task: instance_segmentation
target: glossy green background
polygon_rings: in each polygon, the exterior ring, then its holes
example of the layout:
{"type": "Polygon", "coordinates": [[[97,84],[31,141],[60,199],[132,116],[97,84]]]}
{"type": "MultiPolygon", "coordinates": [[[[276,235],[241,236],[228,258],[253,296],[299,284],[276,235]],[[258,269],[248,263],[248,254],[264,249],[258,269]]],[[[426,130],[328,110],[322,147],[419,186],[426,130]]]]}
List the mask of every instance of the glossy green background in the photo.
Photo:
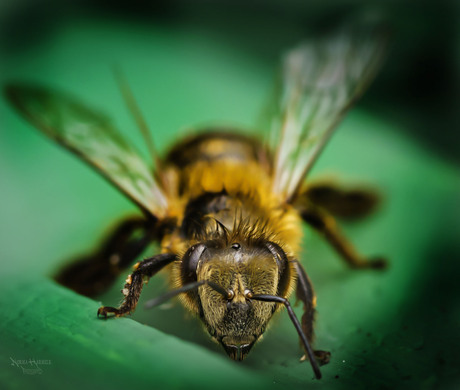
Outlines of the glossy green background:
{"type": "MultiPolygon", "coordinates": [[[[211,343],[193,318],[189,318],[177,302],[147,312],[141,306],[132,318],[98,321],[95,313],[101,303],[116,304],[124,277],[98,301],[84,298],[55,284],[50,277],[64,261],[95,246],[103,232],[119,218],[137,209],[87,167],[37,133],[2,101],[0,105],[0,221],[1,274],[0,279],[0,385],[7,388],[80,388],[262,388],[455,388],[459,383],[459,270],[460,186],[458,138],[449,138],[440,130],[455,126],[451,91],[436,86],[447,77],[443,85],[457,85],[444,72],[411,90],[409,84],[399,84],[416,71],[417,37],[431,36],[423,22],[428,8],[403,24],[404,13],[390,13],[396,25],[395,43],[386,66],[365,99],[352,110],[319,160],[311,178],[333,177],[341,183],[372,186],[382,193],[384,201],[376,214],[359,223],[344,224],[344,230],[363,253],[388,256],[392,265],[385,273],[349,271],[334,252],[313,232],[305,228],[303,262],[318,294],[317,347],[332,351],[332,362],[322,368],[324,379],[315,381],[309,366],[298,362],[300,352],[295,332],[285,314],[276,319],[263,341],[241,365],[229,360],[221,349],[211,343]],[[35,359],[50,360],[39,375],[24,374],[11,360],[35,359]]],[[[265,7],[211,7],[205,2],[195,7],[187,2],[161,3],[156,7],[111,9],[102,2],[65,10],[46,0],[30,20],[24,10],[2,14],[1,81],[32,81],[67,91],[110,115],[121,130],[142,147],[141,140],[123,104],[110,70],[113,65],[121,66],[137,98],[161,151],[190,129],[216,123],[255,128],[272,86],[280,52],[308,34],[321,20],[334,21],[341,9],[323,7],[301,8],[294,2],[276,12],[276,1],[265,7]]],[[[142,301],[168,289],[162,274],[148,283],[142,301]]],[[[439,30],[448,20],[448,7],[433,13],[439,30]]],[[[436,55],[437,62],[456,69],[456,62],[436,55]]],[[[439,38],[439,42],[449,54],[449,41],[439,38]]]]}

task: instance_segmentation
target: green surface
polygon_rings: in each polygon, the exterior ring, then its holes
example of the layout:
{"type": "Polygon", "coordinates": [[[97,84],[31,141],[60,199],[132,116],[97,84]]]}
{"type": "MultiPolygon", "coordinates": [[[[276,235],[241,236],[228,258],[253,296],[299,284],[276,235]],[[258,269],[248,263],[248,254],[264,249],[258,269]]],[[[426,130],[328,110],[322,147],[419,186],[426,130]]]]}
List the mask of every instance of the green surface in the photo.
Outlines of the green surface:
{"type": "MultiPolygon", "coordinates": [[[[457,289],[459,271],[460,171],[404,135],[404,128],[393,119],[365,111],[359,106],[351,112],[320,158],[311,178],[329,175],[346,184],[365,184],[381,191],[384,200],[376,214],[358,223],[344,225],[344,230],[363,253],[387,256],[392,265],[385,273],[349,271],[332,250],[315,233],[305,229],[303,261],[318,294],[317,347],[332,351],[332,362],[322,368],[324,379],[315,381],[310,366],[297,362],[300,355],[297,337],[286,315],[281,315],[242,364],[231,362],[220,348],[211,343],[193,318],[189,318],[177,302],[146,312],[141,306],[132,318],[98,321],[95,313],[101,302],[84,298],[55,284],[50,277],[64,261],[96,245],[101,234],[119,217],[136,211],[135,207],[79,161],[46,140],[1,102],[0,160],[1,206],[0,245],[1,265],[0,288],[0,386],[6,388],[67,388],[211,388],[292,389],[312,387],[332,389],[355,388],[453,388],[460,383],[458,341],[460,310],[457,289]],[[41,365],[42,374],[32,375],[11,364],[11,360],[46,359],[52,364],[41,365]]],[[[113,116],[116,123],[138,143],[142,144],[114,83],[109,67],[115,64],[121,65],[162,151],[189,127],[212,123],[231,123],[253,128],[270,89],[276,63],[190,25],[156,25],[145,27],[87,19],[66,24],[39,44],[4,58],[1,80],[21,80],[38,82],[68,91],[113,116]]],[[[143,302],[168,288],[162,275],[148,283],[143,302]]],[[[106,304],[117,303],[124,277],[100,300],[106,304]]]]}

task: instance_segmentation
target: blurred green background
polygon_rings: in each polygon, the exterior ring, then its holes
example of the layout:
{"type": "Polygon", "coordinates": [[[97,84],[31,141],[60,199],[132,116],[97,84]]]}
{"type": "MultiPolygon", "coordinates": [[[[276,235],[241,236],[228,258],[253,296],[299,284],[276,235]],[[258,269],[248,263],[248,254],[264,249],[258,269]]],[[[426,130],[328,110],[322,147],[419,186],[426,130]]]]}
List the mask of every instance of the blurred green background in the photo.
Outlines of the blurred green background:
{"type": "MultiPolygon", "coordinates": [[[[52,144],[21,119],[4,101],[0,101],[0,309],[0,384],[2,388],[81,388],[217,388],[292,389],[312,387],[332,389],[389,388],[455,389],[460,385],[459,354],[460,189],[459,82],[459,7],[457,2],[420,2],[388,2],[381,6],[392,27],[391,47],[383,70],[366,95],[349,114],[319,160],[311,178],[334,177],[341,183],[370,186],[379,190],[385,199],[376,214],[363,221],[343,225],[346,233],[363,253],[388,256],[392,266],[383,273],[350,271],[316,233],[305,228],[303,262],[318,294],[317,347],[332,351],[332,363],[322,368],[323,380],[314,380],[310,367],[297,361],[300,355],[297,336],[285,314],[276,319],[264,339],[241,364],[230,361],[219,347],[212,344],[193,318],[189,318],[177,302],[147,312],[140,306],[132,318],[104,321],[95,319],[99,305],[117,303],[124,277],[98,301],[82,297],[54,283],[50,277],[67,260],[96,246],[103,233],[118,219],[137,211],[125,198],[74,157],[52,144]],[[49,361],[34,376],[12,362],[30,359],[49,361]]],[[[0,6],[0,84],[16,80],[34,82],[66,91],[111,116],[118,127],[141,148],[142,142],[119,94],[112,73],[112,66],[121,66],[162,151],[190,129],[216,123],[249,128],[255,128],[271,93],[281,53],[301,40],[361,10],[366,2],[237,1],[111,1],[3,0],[0,6]]],[[[142,302],[168,289],[162,274],[148,284],[142,302]]]]}

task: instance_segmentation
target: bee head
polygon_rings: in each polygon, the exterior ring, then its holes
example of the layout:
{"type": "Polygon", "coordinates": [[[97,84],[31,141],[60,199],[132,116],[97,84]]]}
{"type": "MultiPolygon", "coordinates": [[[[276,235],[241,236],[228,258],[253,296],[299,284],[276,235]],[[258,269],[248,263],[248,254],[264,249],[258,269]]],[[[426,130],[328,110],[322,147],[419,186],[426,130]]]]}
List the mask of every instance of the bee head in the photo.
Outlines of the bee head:
{"type": "Polygon", "coordinates": [[[209,241],[191,247],[184,257],[182,263],[182,277],[188,281],[206,281],[207,283],[200,286],[196,296],[200,306],[200,316],[211,336],[222,345],[229,356],[235,360],[243,360],[257,340],[261,337],[269,321],[276,309],[277,303],[251,300],[251,296],[260,294],[279,295],[286,295],[290,277],[290,271],[286,254],[277,244],[267,241],[252,243],[235,242],[230,244],[217,241],[209,241]]]}

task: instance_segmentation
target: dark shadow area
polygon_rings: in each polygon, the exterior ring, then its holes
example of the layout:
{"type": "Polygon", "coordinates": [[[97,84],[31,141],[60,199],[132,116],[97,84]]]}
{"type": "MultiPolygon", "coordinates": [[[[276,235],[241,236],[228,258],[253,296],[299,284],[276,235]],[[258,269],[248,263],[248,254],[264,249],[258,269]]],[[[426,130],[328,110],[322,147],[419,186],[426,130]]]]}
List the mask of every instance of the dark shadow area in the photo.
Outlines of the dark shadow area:
{"type": "Polygon", "coordinates": [[[40,1],[24,3],[15,5],[11,0],[0,15],[0,49],[2,53],[2,62],[8,63],[8,59],[12,56],[19,55],[28,50],[38,46],[51,37],[59,31],[59,27],[66,23],[72,15],[71,7],[65,7],[59,6],[55,0],[42,0],[40,1]]]}
{"type": "Polygon", "coordinates": [[[361,345],[356,351],[357,355],[354,365],[355,372],[353,375],[355,388],[402,389],[437,388],[456,388],[460,380],[460,342],[459,329],[460,309],[458,279],[460,272],[460,247],[457,242],[443,241],[420,261],[427,265],[424,272],[413,287],[413,296],[401,298],[405,303],[401,306],[397,318],[389,318],[387,322],[380,325],[383,339],[377,333],[371,333],[358,329],[358,338],[362,340],[361,345]]]}

